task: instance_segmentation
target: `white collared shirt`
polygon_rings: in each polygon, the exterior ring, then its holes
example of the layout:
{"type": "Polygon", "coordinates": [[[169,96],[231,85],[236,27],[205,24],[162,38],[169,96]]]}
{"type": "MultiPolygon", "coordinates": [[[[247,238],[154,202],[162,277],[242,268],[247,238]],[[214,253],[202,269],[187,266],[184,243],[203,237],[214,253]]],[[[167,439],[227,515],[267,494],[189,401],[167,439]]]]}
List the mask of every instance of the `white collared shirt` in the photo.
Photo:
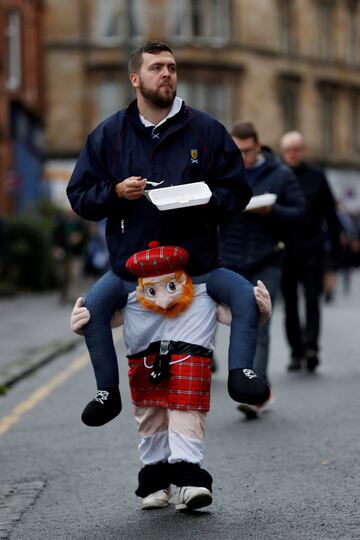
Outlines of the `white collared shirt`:
{"type": "Polygon", "coordinates": [[[140,119],[142,123],[145,127],[156,127],[156,128],[163,124],[166,120],[176,115],[180,110],[182,106],[183,100],[183,99],[177,96],[176,96],[172,104],[172,106],[167,116],[164,118],[156,125],[148,120],[143,116],[139,114],[140,119]]]}

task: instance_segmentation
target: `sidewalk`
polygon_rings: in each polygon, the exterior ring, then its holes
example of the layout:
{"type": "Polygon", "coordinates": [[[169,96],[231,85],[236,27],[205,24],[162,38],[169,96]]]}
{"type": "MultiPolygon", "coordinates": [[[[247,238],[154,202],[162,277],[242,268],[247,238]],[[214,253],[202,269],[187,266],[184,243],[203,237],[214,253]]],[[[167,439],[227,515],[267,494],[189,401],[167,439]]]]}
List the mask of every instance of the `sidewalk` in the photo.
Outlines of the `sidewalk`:
{"type": "Polygon", "coordinates": [[[69,323],[72,306],[68,305],[60,305],[58,292],[20,294],[11,298],[0,298],[0,393],[24,376],[56,356],[74,347],[81,339],[71,332],[69,323]]]}

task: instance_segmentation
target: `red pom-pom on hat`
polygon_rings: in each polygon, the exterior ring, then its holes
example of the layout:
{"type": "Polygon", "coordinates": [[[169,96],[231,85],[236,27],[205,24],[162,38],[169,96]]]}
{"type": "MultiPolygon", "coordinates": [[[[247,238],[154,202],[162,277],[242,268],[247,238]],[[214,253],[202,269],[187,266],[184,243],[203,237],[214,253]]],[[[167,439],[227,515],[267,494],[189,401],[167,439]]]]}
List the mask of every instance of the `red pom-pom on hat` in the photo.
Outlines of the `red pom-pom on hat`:
{"type": "Polygon", "coordinates": [[[178,246],[160,246],[159,242],[155,241],[149,243],[149,249],[136,253],[127,260],[126,265],[127,270],[138,277],[149,277],[161,275],[182,270],[188,261],[189,257],[188,252],[184,249],[178,246]]]}
{"type": "Polygon", "coordinates": [[[155,240],[148,243],[148,248],[152,249],[153,248],[161,246],[159,245],[161,244],[157,241],[155,240]]]}

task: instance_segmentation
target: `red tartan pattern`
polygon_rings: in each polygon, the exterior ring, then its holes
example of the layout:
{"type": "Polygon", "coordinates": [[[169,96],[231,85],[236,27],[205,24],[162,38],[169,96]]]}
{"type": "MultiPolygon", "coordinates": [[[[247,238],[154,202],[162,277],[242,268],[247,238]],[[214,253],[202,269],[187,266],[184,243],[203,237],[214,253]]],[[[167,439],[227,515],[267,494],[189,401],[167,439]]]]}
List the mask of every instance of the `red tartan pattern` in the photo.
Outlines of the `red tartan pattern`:
{"type": "Polygon", "coordinates": [[[159,246],[136,253],[129,258],[126,263],[127,270],[139,277],[153,277],[182,270],[187,262],[189,257],[188,252],[183,248],[176,246],[159,246]]]}
{"type": "MultiPolygon", "coordinates": [[[[144,358],[136,359],[129,359],[129,380],[132,402],[137,406],[156,406],[171,409],[185,410],[208,411],[210,406],[210,394],[211,378],[210,359],[206,357],[190,356],[186,360],[170,365],[170,378],[163,381],[156,385],[152,384],[150,380],[150,375],[151,369],[144,364],[144,358]]],[[[157,355],[154,354],[146,357],[145,362],[147,366],[152,366],[157,355]]],[[[171,355],[171,362],[179,360],[189,355],[171,355]]]]}

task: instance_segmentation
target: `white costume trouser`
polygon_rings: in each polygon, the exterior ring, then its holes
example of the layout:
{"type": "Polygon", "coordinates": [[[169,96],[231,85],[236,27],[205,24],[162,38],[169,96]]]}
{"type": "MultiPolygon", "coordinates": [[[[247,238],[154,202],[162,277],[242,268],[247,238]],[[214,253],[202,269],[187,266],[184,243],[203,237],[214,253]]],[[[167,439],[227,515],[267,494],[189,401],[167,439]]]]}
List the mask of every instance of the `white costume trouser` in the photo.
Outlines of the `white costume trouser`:
{"type": "Polygon", "coordinates": [[[135,407],[135,419],[138,425],[138,431],[141,437],[140,443],[138,447],[140,460],[145,465],[149,465],[161,462],[175,463],[181,461],[202,465],[204,453],[204,435],[206,412],[195,411],[171,410],[160,407],[135,407]]]}

